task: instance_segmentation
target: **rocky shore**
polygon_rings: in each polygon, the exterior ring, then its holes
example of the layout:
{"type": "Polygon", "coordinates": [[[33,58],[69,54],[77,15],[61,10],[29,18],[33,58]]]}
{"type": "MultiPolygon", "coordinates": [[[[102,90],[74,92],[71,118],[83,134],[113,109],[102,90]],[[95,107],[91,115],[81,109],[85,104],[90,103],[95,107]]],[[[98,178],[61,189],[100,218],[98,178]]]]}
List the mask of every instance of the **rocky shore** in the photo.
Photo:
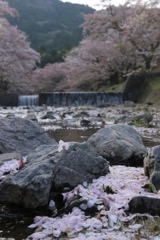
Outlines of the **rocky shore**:
{"type": "Polygon", "coordinates": [[[160,186],[159,182],[160,176],[159,170],[160,154],[159,136],[160,118],[159,107],[147,105],[136,105],[129,101],[121,105],[113,106],[88,107],[58,108],[44,106],[33,108],[1,108],[0,120],[0,204],[12,204],[35,212],[39,209],[45,209],[46,216],[36,217],[31,227],[36,231],[25,239],[104,239],[108,238],[115,239],[133,239],[138,236],[144,239],[158,239],[160,230],[154,232],[150,227],[146,233],[144,222],[150,224],[150,220],[158,225],[160,210],[160,186]],[[57,141],[45,132],[49,129],[64,129],[65,133],[73,128],[80,129],[96,128],[97,130],[85,142],[57,141]],[[145,146],[144,138],[153,138],[154,147],[145,146]]]}

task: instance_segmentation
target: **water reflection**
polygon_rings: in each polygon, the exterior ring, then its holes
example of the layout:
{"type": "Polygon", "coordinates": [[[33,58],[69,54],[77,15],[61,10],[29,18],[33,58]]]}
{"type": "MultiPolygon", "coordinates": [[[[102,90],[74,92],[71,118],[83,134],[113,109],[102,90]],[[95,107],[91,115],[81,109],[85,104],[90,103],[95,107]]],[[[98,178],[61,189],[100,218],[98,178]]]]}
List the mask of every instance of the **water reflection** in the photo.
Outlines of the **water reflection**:
{"type": "Polygon", "coordinates": [[[34,222],[33,221],[33,220],[35,216],[35,212],[33,212],[27,209],[27,210],[17,205],[11,204],[0,203],[0,239],[6,239],[13,238],[16,240],[23,240],[25,239],[34,232],[34,229],[31,229],[27,227],[34,222]]]}
{"type": "Polygon", "coordinates": [[[58,129],[54,131],[48,131],[49,136],[53,138],[58,142],[61,140],[63,140],[65,142],[83,142],[87,140],[88,140],[89,137],[99,130],[100,129],[94,128],[90,128],[92,129],[83,129],[85,130],[81,129],[82,130],[76,129],[58,129]]]}
{"type": "MultiPolygon", "coordinates": [[[[58,142],[61,140],[62,140],[65,142],[82,142],[87,141],[89,137],[99,130],[99,128],[91,128],[89,129],[84,129],[78,130],[80,129],[58,129],[54,131],[51,131],[51,130],[46,133],[50,134],[48,135],[53,138],[58,142]]],[[[159,145],[160,145],[160,136],[158,135],[149,135],[151,136],[144,135],[146,136],[142,136],[143,141],[145,146],[148,147],[153,147],[159,145]]]]}
{"type": "Polygon", "coordinates": [[[144,136],[143,138],[143,142],[146,147],[153,147],[159,145],[160,145],[160,136],[154,135],[152,137],[144,136]]]}

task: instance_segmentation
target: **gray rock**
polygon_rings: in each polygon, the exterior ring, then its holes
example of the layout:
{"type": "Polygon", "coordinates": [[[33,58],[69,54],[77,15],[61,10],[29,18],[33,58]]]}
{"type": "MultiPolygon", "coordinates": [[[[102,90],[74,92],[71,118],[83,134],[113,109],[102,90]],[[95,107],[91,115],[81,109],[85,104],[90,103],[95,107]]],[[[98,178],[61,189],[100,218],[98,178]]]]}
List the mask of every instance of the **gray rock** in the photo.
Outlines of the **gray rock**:
{"type": "Polygon", "coordinates": [[[80,121],[80,125],[84,127],[87,127],[91,125],[91,121],[86,119],[84,119],[80,121]]]}
{"type": "Polygon", "coordinates": [[[116,119],[114,123],[115,124],[122,123],[126,123],[128,120],[128,116],[124,115],[122,115],[122,116],[116,119]]]}
{"type": "Polygon", "coordinates": [[[8,153],[16,151],[17,152],[22,154],[23,156],[27,155],[33,150],[37,147],[43,144],[54,144],[56,141],[48,136],[41,127],[37,123],[30,120],[16,117],[17,118],[0,118],[0,153],[8,153]]]}
{"type": "Polygon", "coordinates": [[[132,116],[129,120],[131,120],[135,126],[144,127],[149,127],[150,123],[153,119],[153,115],[149,113],[144,113],[144,114],[132,116]]]}
{"type": "Polygon", "coordinates": [[[145,114],[137,115],[132,117],[132,120],[138,120],[145,119],[148,123],[152,121],[153,119],[153,115],[149,113],[143,113],[145,114]]]}
{"type": "Polygon", "coordinates": [[[77,145],[77,144],[70,147],[68,151],[64,151],[63,154],[61,161],[57,164],[55,169],[54,170],[55,174],[54,183],[54,189],[57,191],[66,187],[73,188],[79,184],[84,182],[85,181],[90,182],[94,179],[107,174],[109,171],[109,165],[107,161],[103,158],[99,156],[97,156],[97,154],[93,149],[91,145],[90,148],[90,152],[88,148],[90,144],[86,143],[84,143],[77,145]],[[58,172],[58,174],[55,173],[58,172]]]}
{"type": "Polygon", "coordinates": [[[48,204],[49,198],[52,192],[62,192],[64,188],[68,187],[70,190],[85,181],[90,182],[94,179],[107,174],[109,171],[109,165],[107,161],[103,158],[99,156],[97,158],[97,154],[93,148],[89,143],[85,143],[81,144],[76,143],[71,145],[68,150],[63,150],[59,153],[55,145],[53,148],[51,145],[46,147],[47,151],[44,147],[37,148],[33,154],[28,155],[28,161],[22,169],[13,175],[8,175],[0,184],[0,202],[7,202],[19,204],[24,206],[27,208],[34,208],[48,204]],[[40,150],[40,154],[38,155],[38,149],[40,150]],[[44,155],[40,156],[43,151],[44,155]],[[91,150],[89,152],[89,145],[91,150]]]}
{"type": "Polygon", "coordinates": [[[144,169],[145,175],[149,177],[151,182],[155,187],[158,190],[160,190],[160,145],[158,145],[148,150],[148,154],[147,155],[144,159],[144,169]]]}
{"type": "Polygon", "coordinates": [[[125,101],[124,103],[124,107],[128,108],[129,107],[135,107],[135,103],[131,101],[125,101]]]}
{"type": "Polygon", "coordinates": [[[149,127],[149,123],[153,120],[153,115],[149,113],[143,113],[145,114],[136,115],[138,114],[131,116],[130,114],[126,115],[123,115],[118,118],[115,120],[115,124],[120,123],[124,123],[122,124],[127,123],[129,125],[130,125],[149,127]]]}
{"type": "Polygon", "coordinates": [[[63,119],[62,121],[62,125],[63,127],[67,127],[76,125],[76,123],[75,119],[63,119]]]}
{"type": "Polygon", "coordinates": [[[77,113],[72,117],[77,118],[90,117],[90,114],[87,112],[83,111],[78,113],[77,113]]]}
{"type": "Polygon", "coordinates": [[[38,121],[36,115],[33,113],[29,113],[25,116],[25,120],[26,119],[33,121],[38,121]]]}
{"type": "Polygon", "coordinates": [[[160,199],[156,198],[149,197],[143,196],[135,196],[137,197],[133,197],[129,203],[129,207],[128,212],[133,214],[135,213],[139,213],[144,214],[142,213],[147,213],[154,216],[156,215],[160,216],[160,199]]]}
{"type": "Polygon", "coordinates": [[[6,116],[6,118],[14,118],[16,116],[12,113],[8,113],[6,116]]]}
{"type": "Polygon", "coordinates": [[[143,161],[145,154],[146,156],[147,151],[146,147],[144,145],[141,137],[137,131],[131,126],[120,124],[116,124],[118,125],[111,125],[106,127],[99,130],[88,139],[88,142],[92,144],[95,148],[99,155],[105,158],[112,164],[120,164],[128,166],[143,166],[143,161]]]}
{"type": "Polygon", "coordinates": [[[53,114],[55,113],[52,112],[48,112],[44,114],[41,118],[42,119],[56,119],[53,114]]]}
{"type": "Polygon", "coordinates": [[[39,159],[41,161],[45,159],[45,158],[53,155],[53,153],[57,152],[58,144],[59,143],[53,143],[55,144],[47,145],[42,145],[38,147],[32,152],[27,156],[27,161],[31,161],[32,163],[35,159],[39,159]]]}

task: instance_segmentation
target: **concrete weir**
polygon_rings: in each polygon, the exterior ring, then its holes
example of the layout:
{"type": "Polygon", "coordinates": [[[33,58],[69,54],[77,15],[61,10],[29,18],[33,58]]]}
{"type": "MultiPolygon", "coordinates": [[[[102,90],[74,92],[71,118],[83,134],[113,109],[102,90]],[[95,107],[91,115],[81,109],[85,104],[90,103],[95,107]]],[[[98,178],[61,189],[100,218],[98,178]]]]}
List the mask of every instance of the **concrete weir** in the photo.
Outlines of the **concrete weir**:
{"type": "Polygon", "coordinates": [[[118,104],[122,104],[123,103],[122,94],[121,92],[116,93],[104,92],[54,92],[52,93],[40,93],[39,96],[39,105],[41,105],[45,104],[49,106],[85,106],[109,104],[110,105],[118,104]]]}
{"type": "Polygon", "coordinates": [[[19,97],[18,94],[6,93],[0,93],[0,106],[7,107],[9,106],[12,107],[18,106],[18,101],[19,97]]]}
{"type": "Polygon", "coordinates": [[[123,102],[123,94],[120,92],[115,93],[105,92],[50,92],[46,93],[42,93],[35,95],[22,95],[6,93],[4,94],[0,94],[0,106],[25,106],[23,107],[40,106],[44,105],[51,106],[89,106],[96,105],[94,106],[107,105],[113,105],[122,104],[123,102]]]}

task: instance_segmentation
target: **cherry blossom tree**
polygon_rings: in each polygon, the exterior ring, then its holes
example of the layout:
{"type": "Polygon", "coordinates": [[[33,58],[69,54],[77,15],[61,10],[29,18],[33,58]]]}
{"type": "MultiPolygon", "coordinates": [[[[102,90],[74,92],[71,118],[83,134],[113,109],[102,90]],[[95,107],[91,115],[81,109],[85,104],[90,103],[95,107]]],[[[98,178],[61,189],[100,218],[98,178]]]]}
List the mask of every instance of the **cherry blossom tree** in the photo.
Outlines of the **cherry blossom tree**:
{"type": "Polygon", "coordinates": [[[19,16],[18,11],[17,13],[16,9],[11,8],[8,3],[9,2],[4,1],[0,1],[0,17],[4,17],[5,15],[9,15],[13,17],[19,16]]]}
{"type": "MultiPolygon", "coordinates": [[[[113,44],[112,61],[114,57],[114,48],[119,49],[119,59],[117,54],[115,59],[119,60],[119,65],[125,67],[128,71],[128,66],[126,66],[126,63],[129,63],[130,69],[134,69],[140,67],[146,70],[150,70],[153,64],[153,67],[159,58],[160,44],[160,31],[159,27],[160,23],[160,9],[152,5],[142,4],[140,1],[133,5],[127,1],[124,5],[119,5],[118,7],[110,5],[104,10],[93,13],[95,14],[85,15],[85,22],[83,25],[84,29],[84,33],[93,41],[96,39],[106,41],[107,44],[110,40],[113,44]],[[127,59],[124,64],[124,59],[128,58],[127,59]]],[[[110,45],[106,44],[104,51],[106,51],[110,45]]]]}
{"type": "Polygon", "coordinates": [[[62,89],[63,88],[63,84],[66,82],[67,78],[67,74],[68,70],[65,68],[67,67],[65,63],[61,62],[63,63],[59,63],[49,64],[47,65],[43,68],[38,68],[33,72],[32,76],[33,88],[33,92],[43,92],[56,90],[57,85],[61,85],[62,89]]]}
{"type": "Polygon", "coordinates": [[[119,74],[120,78],[125,79],[130,72],[137,71],[149,71],[156,66],[158,61],[160,58],[160,10],[157,6],[158,1],[149,1],[145,2],[143,1],[131,2],[127,1],[125,4],[117,6],[108,4],[106,9],[94,12],[95,14],[85,15],[85,21],[83,25],[84,35],[84,39],[81,43],[78,48],[73,50],[71,55],[66,58],[66,63],[72,62],[72,66],[74,66],[73,75],[81,77],[78,79],[92,79],[92,81],[98,81],[106,84],[110,82],[111,84],[116,83],[117,79],[114,78],[115,74],[119,74]]]}
{"type": "Polygon", "coordinates": [[[109,4],[103,10],[94,12],[93,14],[85,15],[85,21],[83,25],[84,37],[79,46],[73,49],[67,56],[63,65],[59,64],[47,66],[47,67],[40,71],[39,76],[42,80],[43,83],[50,79],[51,86],[54,90],[73,91],[77,90],[80,91],[95,91],[100,89],[101,85],[111,85],[117,83],[118,80],[124,80],[129,73],[136,71],[149,71],[156,66],[160,56],[160,10],[157,5],[157,1],[139,1],[129,1],[122,5],[116,6],[109,4]],[[46,77],[48,70],[49,76],[43,79],[43,73],[46,77]],[[57,82],[57,72],[61,80],[57,82]],[[55,80],[56,85],[52,84],[55,80]]]}
{"type": "Polygon", "coordinates": [[[0,77],[1,89],[5,90],[9,90],[11,92],[24,93],[28,93],[32,88],[31,75],[36,66],[40,59],[40,55],[30,47],[30,43],[28,42],[27,37],[24,33],[17,29],[17,27],[10,25],[10,24],[5,17],[7,15],[14,17],[18,16],[17,11],[9,6],[7,2],[3,1],[0,1],[0,77]]]}
{"type": "Polygon", "coordinates": [[[160,9],[158,8],[153,8],[151,9],[147,9],[144,11],[139,15],[138,14],[136,19],[132,17],[128,19],[128,24],[126,27],[125,31],[128,39],[132,45],[135,49],[137,57],[138,58],[143,60],[143,66],[147,71],[152,69],[152,67],[156,66],[157,62],[160,57],[160,27],[159,29],[160,23],[160,9]]]}

